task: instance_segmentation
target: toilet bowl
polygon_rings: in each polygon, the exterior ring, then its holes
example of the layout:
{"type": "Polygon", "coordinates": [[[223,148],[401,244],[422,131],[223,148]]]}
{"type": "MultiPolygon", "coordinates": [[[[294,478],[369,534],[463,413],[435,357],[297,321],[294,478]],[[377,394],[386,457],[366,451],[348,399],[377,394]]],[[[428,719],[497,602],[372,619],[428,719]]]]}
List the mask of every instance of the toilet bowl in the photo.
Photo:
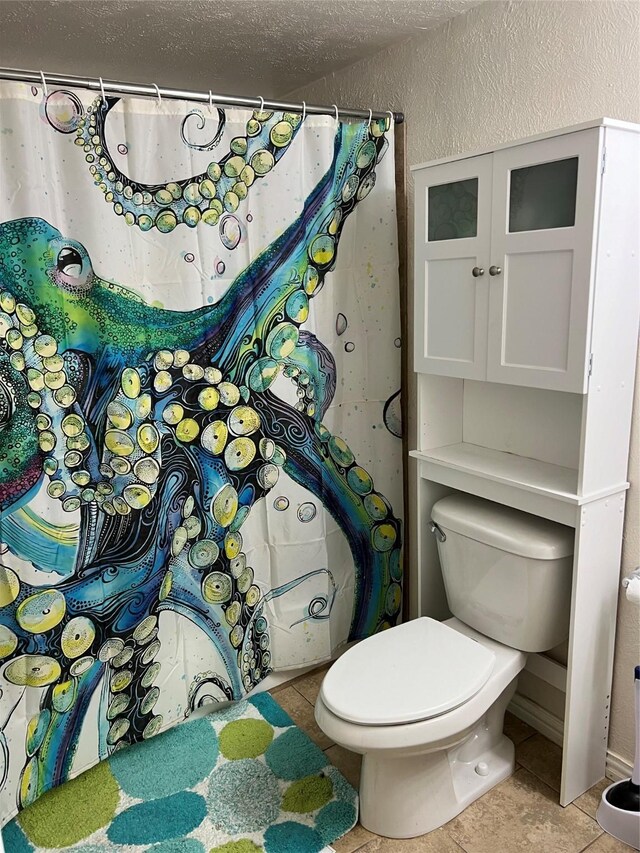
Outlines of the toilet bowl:
{"type": "Polygon", "coordinates": [[[365,828],[381,836],[404,838],[424,834],[447,822],[485,792],[513,773],[515,747],[503,733],[504,714],[530,652],[546,651],[567,637],[572,567],[573,530],[469,495],[448,496],[434,505],[432,515],[449,608],[455,617],[441,622],[425,616],[377,634],[352,647],[334,663],[324,679],[314,710],[319,727],[336,743],[363,756],[360,787],[360,821],[365,828]]]}
{"type": "Polygon", "coordinates": [[[454,618],[441,623],[425,616],[365,640],[337,660],[325,678],[314,709],[319,727],[336,743],[363,756],[360,787],[360,823],[373,833],[399,839],[424,834],[447,822],[488,789],[509,776],[514,770],[514,746],[502,733],[504,713],[515,690],[518,674],[525,665],[527,655],[485,637],[454,618]],[[376,662],[373,668],[363,665],[365,660],[376,662]],[[379,701],[382,696],[390,697],[386,703],[379,701]]]}

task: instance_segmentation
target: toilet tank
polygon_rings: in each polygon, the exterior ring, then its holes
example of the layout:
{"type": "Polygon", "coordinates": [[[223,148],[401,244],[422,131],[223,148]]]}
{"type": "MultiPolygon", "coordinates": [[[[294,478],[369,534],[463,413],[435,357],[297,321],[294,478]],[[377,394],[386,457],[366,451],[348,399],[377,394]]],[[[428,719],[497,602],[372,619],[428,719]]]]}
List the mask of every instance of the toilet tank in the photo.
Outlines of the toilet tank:
{"type": "Polygon", "coordinates": [[[568,527],[466,494],[457,494],[440,499],[431,510],[449,608],[454,616],[485,635],[513,648],[528,652],[541,652],[556,646],[568,637],[573,556],[574,530],[568,527]]]}

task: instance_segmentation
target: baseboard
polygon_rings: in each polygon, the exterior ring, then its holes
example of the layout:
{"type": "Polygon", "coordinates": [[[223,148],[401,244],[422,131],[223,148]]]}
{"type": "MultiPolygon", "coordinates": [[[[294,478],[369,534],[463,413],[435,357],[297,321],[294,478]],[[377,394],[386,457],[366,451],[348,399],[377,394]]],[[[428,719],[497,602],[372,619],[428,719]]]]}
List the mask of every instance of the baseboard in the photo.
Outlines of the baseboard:
{"type": "Polygon", "coordinates": [[[515,694],[507,709],[517,717],[530,725],[554,743],[562,747],[563,733],[564,728],[563,721],[526,697],[515,694]]]}
{"type": "Polygon", "coordinates": [[[606,777],[614,782],[631,777],[633,769],[632,764],[622,757],[608,750],[606,762],[606,777]]]}
{"type": "MultiPolygon", "coordinates": [[[[516,694],[507,709],[517,717],[530,725],[558,746],[562,746],[564,725],[562,720],[549,712],[536,703],[525,697],[516,694]]],[[[605,772],[605,777],[615,782],[631,777],[633,768],[631,763],[621,756],[607,749],[605,772]]]]}
{"type": "Polygon", "coordinates": [[[307,666],[272,672],[251,691],[251,695],[271,690],[288,682],[296,679],[312,671],[323,664],[316,662],[307,666]]]}

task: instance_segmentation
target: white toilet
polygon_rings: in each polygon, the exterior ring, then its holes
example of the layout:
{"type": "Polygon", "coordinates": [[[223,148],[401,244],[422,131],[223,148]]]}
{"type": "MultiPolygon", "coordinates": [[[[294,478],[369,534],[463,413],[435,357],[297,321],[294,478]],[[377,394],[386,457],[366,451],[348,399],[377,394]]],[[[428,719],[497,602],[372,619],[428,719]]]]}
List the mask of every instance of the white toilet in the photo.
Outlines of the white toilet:
{"type": "Polygon", "coordinates": [[[335,742],[363,756],[360,790],[360,821],[366,829],[386,837],[405,838],[424,834],[447,822],[483,793],[514,772],[514,746],[503,734],[503,717],[528,653],[549,650],[568,636],[574,530],[464,493],[446,497],[433,506],[432,517],[449,606],[455,617],[443,622],[421,617],[357,643],[333,664],[324,680],[315,707],[315,717],[322,730],[335,742]]]}

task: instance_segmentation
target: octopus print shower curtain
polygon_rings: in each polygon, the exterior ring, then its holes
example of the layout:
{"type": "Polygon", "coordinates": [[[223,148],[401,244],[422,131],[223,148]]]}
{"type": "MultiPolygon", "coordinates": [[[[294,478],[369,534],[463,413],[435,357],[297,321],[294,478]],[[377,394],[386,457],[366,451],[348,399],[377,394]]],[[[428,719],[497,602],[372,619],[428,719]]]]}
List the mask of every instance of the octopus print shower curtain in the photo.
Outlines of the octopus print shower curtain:
{"type": "Polygon", "coordinates": [[[401,541],[400,340],[392,128],[387,120],[337,122],[335,118],[140,99],[96,98],[85,91],[49,90],[11,83],[0,92],[0,825],[39,795],[126,745],[148,738],[205,705],[243,697],[271,672],[326,660],[340,646],[395,624],[401,609],[401,541]]]}

